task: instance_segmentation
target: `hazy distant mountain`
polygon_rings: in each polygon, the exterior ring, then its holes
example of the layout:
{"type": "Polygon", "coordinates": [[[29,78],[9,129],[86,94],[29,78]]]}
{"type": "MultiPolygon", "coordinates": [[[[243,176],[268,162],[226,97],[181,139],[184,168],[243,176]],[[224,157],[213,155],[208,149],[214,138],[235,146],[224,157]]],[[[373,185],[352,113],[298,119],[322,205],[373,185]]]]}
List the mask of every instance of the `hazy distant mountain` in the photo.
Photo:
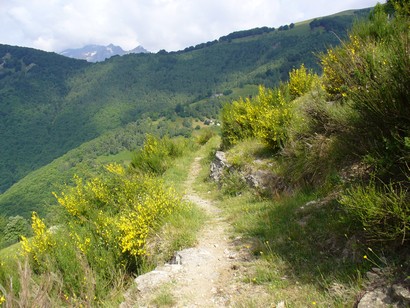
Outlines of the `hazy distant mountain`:
{"type": "Polygon", "coordinates": [[[124,51],[120,46],[116,46],[112,44],[107,46],[97,45],[87,45],[82,48],[74,49],[67,49],[60,53],[61,55],[72,58],[86,60],[89,62],[98,62],[103,61],[113,56],[118,55],[122,56],[123,55],[131,53],[147,53],[147,50],[141,46],[139,46],[129,51],[124,51]]]}

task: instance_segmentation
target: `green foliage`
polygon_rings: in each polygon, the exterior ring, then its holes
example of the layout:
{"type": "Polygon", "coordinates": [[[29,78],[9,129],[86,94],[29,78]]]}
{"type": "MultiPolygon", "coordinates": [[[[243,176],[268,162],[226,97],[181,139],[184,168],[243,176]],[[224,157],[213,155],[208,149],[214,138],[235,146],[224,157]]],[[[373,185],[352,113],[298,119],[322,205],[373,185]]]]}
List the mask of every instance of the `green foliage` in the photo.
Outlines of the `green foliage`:
{"type": "MultiPolygon", "coordinates": [[[[311,30],[314,30],[318,28],[322,28],[327,32],[343,33],[345,34],[348,29],[350,24],[350,19],[346,16],[341,15],[339,16],[331,16],[317,19],[317,18],[310,22],[309,25],[311,30]]],[[[363,14],[369,13],[369,10],[363,10],[363,14]]]]}
{"type": "MultiPolygon", "coordinates": [[[[402,11],[393,18],[386,15],[382,7],[377,5],[368,21],[356,23],[349,35],[349,39],[338,47],[332,48],[321,58],[323,67],[323,88],[318,78],[303,67],[290,72],[290,82],[276,90],[261,89],[256,98],[237,101],[225,107],[222,114],[223,125],[222,130],[223,146],[229,147],[247,138],[260,138],[275,150],[281,149],[276,158],[279,167],[277,171],[287,182],[296,186],[313,189],[322,195],[342,191],[341,203],[363,224],[371,240],[406,242],[410,215],[408,193],[409,185],[407,172],[410,155],[409,144],[410,122],[409,103],[410,65],[408,53],[410,38],[409,17],[402,11]],[[390,185],[367,183],[370,170],[374,172],[376,177],[390,185]]],[[[234,188],[231,195],[235,194],[234,188]]]]}
{"type": "Polygon", "coordinates": [[[386,13],[390,13],[394,12],[398,14],[399,15],[406,16],[410,16],[410,3],[406,0],[388,0],[386,3],[385,7],[386,9],[386,13]]]}
{"type": "MultiPolygon", "coordinates": [[[[306,67],[318,69],[317,60],[312,51],[319,52],[327,46],[340,43],[334,34],[309,31],[308,25],[302,25],[288,31],[268,31],[264,28],[232,34],[227,41],[211,42],[189,50],[169,53],[130,55],[110,59],[102,63],[93,64],[31,49],[0,45],[0,96],[1,105],[0,138],[0,192],[3,192],[30,172],[49,163],[61,155],[106,132],[140,119],[148,114],[156,119],[162,116],[171,117],[177,105],[183,105],[183,115],[215,117],[222,103],[211,97],[213,93],[221,93],[228,89],[240,88],[250,84],[275,85],[288,77],[288,71],[304,62],[306,67]],[[194,104],[204,99],[200,104],[194,104]]],[[[354,15],[346,16],[346,26],[352,23],[354,15]]]]}
{"type": "Polygon", "coordinates": [[[6,216],[2,215],[0,215],[0,242],[2,241],[2,237],[4,232],[5,226],[7,225],[8,219],[6,216]]]}
{"type": "Polygon", "coordinates": [[[34,303],[36,298],[42,298],[37,302],[43,306],[114,306],[118,305],[125,290],[125,283],[131,281],[130,277],[146,269],[147,265],[152,267],[161,262],[169,260],[175,251],[193,245],[196,240],[196,233],[200,228],[205,217],[201,210],[184,202],[171,186],[176,183],[181,188],[186,178],[182,171],[187,172],[193,154],[187,154],[168,170],[164,181],[121,166],[117,164],[110,164],[90,178],[86,179],[74,177],[74,185],[65,187],[62,193],[56,195],[59,216],[54,218],[55,226],[48,228],[44,220],[33,212],[32,219],[32,227],[34,236],[30,238],[24,237],[20,246],[12,251],[10,247],[0,251],[0,285],[4,286],[0,291],[7,299],[6,305],[13,303],[34,303]],[[18,265],[15,256],[28,257],[29,263],[23,267],[21,272],[15,269],[18,265]],[[10,277],[13,277],[13,289],[8,283],[10,277]],[[29,299],[24,296],[29,294],[29,299]]]}
{"type": "Polygon", "coordinates": [[[183,138],[171,139],[168,137],[159,138],[152,135],[147,135],[143,147],[134,154],[131,163],[131,167],[143,173],[150,173],[160,175],[164,173],[171,165],[173,160],[183,155],[185,150],[189,147],[190,140],[183,138]]]}
{"type": "Polygon", "coordinates": [[[36,273],[45,274],[50,271],[62,276],[64,282],[59,291],[63,295],[73,299],[78,298],[82,301],[89,299],[93,301],[103,299],[108,288],[113,288],[117,275],[122,275],[122,272],[136,272],[141,266],[142,259],[146,254],[146,242],[162,226],[169,215],[176,210],[181,211],[184,205],[173,189],[165,187],[159,179],[128,172],[120,165],[110,164],[100,175],[87,181],[77,177],[74,187],[66,187],[65,191],[56,196],[58,203],[64,209],[61,224],[52,231],[46,228],[45,224],[37,215],[33,213],[32,222],[34,237],[30,239],[24,238],[22,243],[23,254],[31,259],[31,265],[36,273]]]}
{"type": "Polygon", "coordinates": [[[206,128],[199,128],[199,132],[194,135],[194,138],[196,142],[200,145],[205,145],[210,139],[216,135],[216,133],[214,129],[206,128]]]}
{"type": "Polygon", "coordinates": [[[229,147],[247,138],[256,137],[261,139],[275,151],[281,148],[285,143],[287,136],[287,127],[292,116],[291,108],[287,102],[281,89],[270,90],[260,86],[258,97],[254,98],[241,99],[225,106],[222,112],[222,141],[224,147],[229,147]]]}
{"type": "Polygon", "coordinates": [[[410,65],[408,54],[409,47],[409,18],[402,13],[390,18],[381,6],[377,6],[368,21],[356,23],[347,41],[340,46],[330,49],[322,58],[324,87],[328,99],[336,102],[327,103],[320,90],[301,106],[302,122],[291,135],[291,139],[284,151],[285,157],[285,176],[294,181],[304,180],[314,187],[320,187],[326,191],[343,190],[340,202],[349,213],[363,225],[365,232],[371,240],[404,244],[407,240],[409,217],[408,171],[409,153],[408,135],[410,131],[409,97],[410,65]],[[374,172],[374,177],[381,180],[368,182],[370,169],[374,172]],[[361,171],[358,167],[357,161],[365,166],[361,171]]]}
{"type": "Polygon", "coordinates": [[[12,216],[8,218],[7,223],[5,225],[3,230],[1,230],[3,234],[3,241],[4,243],[9,245],[15,243],[23,236],[27,236],[31,234],[30,230],[29,225],[26,219],[21,216],[12,216]]]}
{"type": "Polygon", "coordinates": [[[309,72],[305,67],[303,63],[299,69],[293,69],[289,74],[289,81],[288,83],[289,93],[292,99],[297,98],[309,92],[312,88],[314,83],[319,83],[319,77],[310,70],[309,72]]]}
{"type": "Polygon", "coordinates": [[[410,230],[410,204],[408,188],[400,183],[394,183],[378,185],[373,181],[366,185],[360,185],[350,188],[341,196],[340,203],[350,212],[359,219],[370,239],[380,241],[395,241],[404,244],[408,239],[408,234],[410,230]]]}
{"type": "Polygon", "coordinates": [[[379,174],[379,176],[388,177],[402,170],[409,158],[409,152],[405,141],[410,131],[410,115],[408,106],[410,94],[408,85],[410,81],[410,65],[408,53],[409,47],[409,18],[404,16],[398,16],[390,20],[381,7],[377,7],[368,22],[360,23],[354,27],[350,36],[350,40],[341,46],[329,51],[322,59],[326,89],[333,99],[344,99],[359,116],[351,121],[356,134],[362,135],[362,143],[356,146],[355,151],[360,154],[370,153],[379,160],[379,169],[383,169],[386,175],[379,174]]]}
{"type": "Polygon", "coordinates": [[[113,130],[74,149],[45,166],[31,173],[13,186],[0,196],[0,212],[10,216],[13,216],[18,214],[26,218],[30,218],[32,211],[36,211],[41,216],[48,215],[47,219],[52,219],[54,207],[50,206],[54,200],[51,191],[60,190],[65,183],[72,183],[74,174],[83,177],[92,177],[97,173],[101,165],[115,161],[118,158],[113,156],[123,151],[134,151],[143,144],[145,134],[153,134],[161,136],[167,134],[170,136],[180,135],[185,130],[177,123],[172,123],[167,120],[160,120],[154,123],[150,118],[131,123],[124,127],[119,129],[113,130]]]}
{"type": "Polygon", "coordinates": [[[227,171],[222,178],[221,185],[221,190],[225,195],[233,197],[234,196],[240,195],[246,191],[248,187],[246,182],[243,176],[240,172],[233,170],[231,171],[227,171]]]}
{"type": "Polygon", "coordinates": [[[320,187],[325,190],[333,190],[336,183],[333,182],[334,176],[339,173],[341,169],[351,162],[357,160],[356,154],[352,152],[352,148],[357,146],[360,141],[361,136],[351,132],[351,127],[350,123],[356,116],[349,106],[332,104],[325,100],[323,91],[319,87],[317,92],[313,95],[309,94],[299,99],[295,103],[294,117],[289,128],[289,139],[285,147],[281,153],[281,162],[282,170],[281,172],[288,182],[297,186],[308,187],[320,187]]]}

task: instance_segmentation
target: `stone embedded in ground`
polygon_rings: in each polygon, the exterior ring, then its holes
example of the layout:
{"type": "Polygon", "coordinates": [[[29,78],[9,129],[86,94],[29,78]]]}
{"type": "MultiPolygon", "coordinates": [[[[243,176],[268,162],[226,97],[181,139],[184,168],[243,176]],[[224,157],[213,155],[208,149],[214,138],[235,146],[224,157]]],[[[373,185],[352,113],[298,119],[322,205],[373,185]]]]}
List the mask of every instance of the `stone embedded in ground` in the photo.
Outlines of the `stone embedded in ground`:
{"type": "Polygon", "coordinates": [[[170,276],[169,272],[161,270],[155,270],[139,276],[134,280],[137,285],[137,287],[138,291],[142,292],[146,292],[156,288],[160,285],[170,280],[170,276]]]}
{"type": "Polygon", "coordinates": [[[225,152],[219,151],[217,151],[214,159],[211,163],[210,170],[211,168],[210,177],[214,182],[219,182],[222,176],[225,169],[229,169],[230,165],[227,160],[225,152]]]}
{"type": "Polygon", "coordinates": [[[410,305],[410,290],[402,285],[398,284],[396,284],[392,286],[392,290],[393,296],[396,300],[400,301],[404,306],[409,307],[410,305]]]}
{"type": "Polygon", "coordinates": [[[387,289],[380,287],[382,288],[377,288],[371,291],[366,292],[362,298],[360,300],[357,306],[359,308],[380,308],[395,307],[399,307],[398,305],[394,303],[392,299],[388,294],[389,293],[387,289]]]}

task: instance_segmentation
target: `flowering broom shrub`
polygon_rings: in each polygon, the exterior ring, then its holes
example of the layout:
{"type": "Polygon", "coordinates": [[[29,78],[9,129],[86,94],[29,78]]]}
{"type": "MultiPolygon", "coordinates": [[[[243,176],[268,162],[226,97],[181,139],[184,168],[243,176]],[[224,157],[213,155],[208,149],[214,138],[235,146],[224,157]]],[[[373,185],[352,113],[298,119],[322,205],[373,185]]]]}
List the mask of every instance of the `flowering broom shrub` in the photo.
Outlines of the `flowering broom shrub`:
{"type": "Polygon", "coordinates": [[[299,69],[293,69],[289,73],[289,80],[288,85],[289,93],[292,99],[302,96],[310,91],[315,83],[319,83],[319,77],[310,70],[307,70],[303,63],[299,69]]]}
{"type": "Polygon", "coordinates": [[[221,113],[222,117],[222,143],[224,147],[230,147],[247,138],[255,137],[255,133],[252,128],[251,121],[259,114],[255,114],[256,108],[254,108],[252,101],[248,98],[244,99],[240,98],[240,99],[224,106],[221,113]]]}
{"type": "Polygon", "coordinates": [[[225,105],[222,111],[222,140],[223,146],[228,147],[235,145],[241,140],[255,137],[265,142],[274,152],[283,147],[288,137],[288,131],[292,118],[292,107],[290,102],[294,99],[303,95],[312,89],[313,85],[319,82],[318,76],[309,71],[303,65],[298,69],[293,69],[289,74],[289,82],[275,89],[270,89],[260,86],[258,95],[254,98],[239,99],[231,104],[225,105]]]}
{"type": "Polygon", "coordinates": [[[358,117],[350,123],[355,129],[356,135],[363,136],[362,141],[356,144],[361,147],[355,149],[360,154],[369,154],[373,156],[381,168],[385,169],[389,174],[396,173],[406,168],[406,162],[410,159],[407,140],[410,135],[410,38],[410,20],[408,16],[399,15],[391,19],[383,10],[381,6],[377,6],[370,20],[356,25],[351,32],[349,40],[341,46],[328,51],[322,58],[325,88],[333,100],[341,100],[348,105],[357,113],[358,117]]]}
{"type": "Polygon", "coordinates": [[[241,99],[225,106],[222,112],[222,142],[225,147],[229,147],[236,144],[241,140],[248,138],[255,137],[260,139],[266,143],[271,149],[276,150],[282,147],[287,137],[287,128],[291,119],[291,109],[284,96],[282,91],[278,89],[273,90],[260,86],[258,97],[251,99],[241,99]]]}
{"type": "Polygon", "coordinates": [[[66,302],[75,305],[79,303],[96,304],[95,300],[104,297],[108,289],[117,283],[118,276],[127,273],[135,273],[142,265],[142,259],[146,254],[146,241],[162,226],[167,216],[177,209],[182,209],[184,204],[174,189],[165,187],[160,179],[130,171],[117,164],[108,164],[100,175],[88,180],[75,177],[75,186],[67,186],[61,194],[54,194],[63,211],[61,224],[49,230],[35,212],[32,217],[33,239],[22,238],[22,254],[30,259],[32,267],[38,275],[47,275],[51,272],[62,278],[65,283],[56,290],[66,302]]]}
{"type": "Polygon", "coordinates": [[[80,178],[75,178],[76,186],[68,188],[66,192],[56,196],[58,203],[66,209],[69,219],[70,236],[77,244],[78,250],[91,258],[91,262],[99,263],[104,260],[95,260],[95,252],[90,252],[99,246],[112,252],[118,262],[128,268],[136,268],[139,256],[146,254],[145,245],[148,236],[161,222],[163,218],[170,214],[173,210],[181,204],[181,200],[173,189],[164,187],[159,179],[148,176],[138,175],[134,173],[128,173],[121,165],[111,164],[106,167],[106,174],[92,179],[84,183],[80,178]],[[84,228],[88,232],[83,232],[84,228]]]}
{"type": "Polygon", "coordinates": [[[44,258],[46,252],[51,248],[56,245],[51,232],[47,229],[45,224],[41,218],[34,212],[32,214],[32,228],[34,235],[30,240],[23,236],[21,242],[24,255],[30,256],[39,266],[44,258]]]}

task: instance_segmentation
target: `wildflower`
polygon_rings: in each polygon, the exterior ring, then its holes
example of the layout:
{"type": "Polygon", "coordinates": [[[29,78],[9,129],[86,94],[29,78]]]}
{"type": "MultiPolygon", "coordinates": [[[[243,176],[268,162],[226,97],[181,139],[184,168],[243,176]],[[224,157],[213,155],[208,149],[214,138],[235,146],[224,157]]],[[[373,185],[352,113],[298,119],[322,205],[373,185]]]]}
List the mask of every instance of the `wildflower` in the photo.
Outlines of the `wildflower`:
{"type": "Polygon", "coordinates": [[[367,255],[364,255],[363,258],[366,259],[368,258],[367,255]]]}

